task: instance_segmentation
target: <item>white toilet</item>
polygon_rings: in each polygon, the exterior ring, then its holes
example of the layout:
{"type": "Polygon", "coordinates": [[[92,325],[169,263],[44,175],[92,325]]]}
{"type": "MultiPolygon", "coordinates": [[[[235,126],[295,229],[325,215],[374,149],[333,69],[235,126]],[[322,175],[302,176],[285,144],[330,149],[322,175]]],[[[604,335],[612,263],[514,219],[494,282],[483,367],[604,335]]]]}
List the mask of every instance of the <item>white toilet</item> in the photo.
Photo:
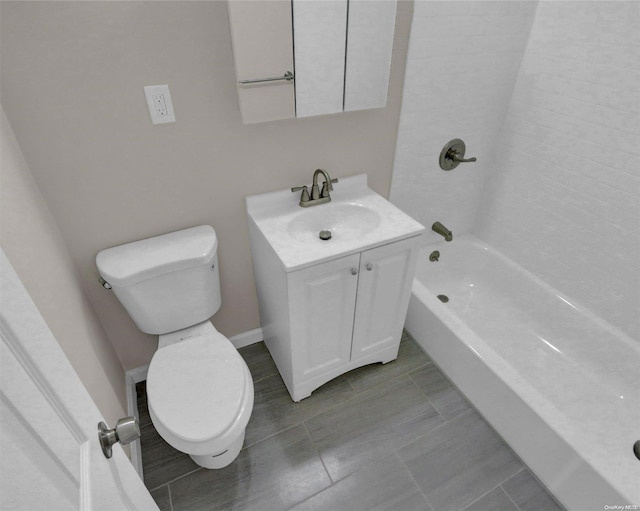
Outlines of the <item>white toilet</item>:
{"type": "Polygon", "coordinates": [[[246,364],[230,341],[216,330],[208,319],[219,309],[221,302],[216,233],[212,227],[203,225],[103,250],[96,256],[96,263],[106,287],[110,287],[142,332],[159,335],[158,348],[149,365],[146,387],[150,416],[157,431],[168,443],[178,450],[189,454],[198,465],[208,468],[223,468],[234,460],[242,448],[246,427],[252,411],[254,396],[252,377],[246,364]]]}

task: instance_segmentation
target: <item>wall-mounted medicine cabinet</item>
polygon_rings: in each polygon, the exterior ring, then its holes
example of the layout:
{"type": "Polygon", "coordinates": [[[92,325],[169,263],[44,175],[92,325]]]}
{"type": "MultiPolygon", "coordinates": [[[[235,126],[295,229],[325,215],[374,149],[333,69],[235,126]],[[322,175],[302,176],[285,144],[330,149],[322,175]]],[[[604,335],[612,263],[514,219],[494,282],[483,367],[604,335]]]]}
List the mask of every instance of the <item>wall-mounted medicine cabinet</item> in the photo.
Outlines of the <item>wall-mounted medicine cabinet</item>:
{"type": "Polygon", "coordinates": [[[228,6],[240,107],[244,124],[274,120],[327,114],[386,106],[396,15],[396,0],[228,0],[228,6]]]}

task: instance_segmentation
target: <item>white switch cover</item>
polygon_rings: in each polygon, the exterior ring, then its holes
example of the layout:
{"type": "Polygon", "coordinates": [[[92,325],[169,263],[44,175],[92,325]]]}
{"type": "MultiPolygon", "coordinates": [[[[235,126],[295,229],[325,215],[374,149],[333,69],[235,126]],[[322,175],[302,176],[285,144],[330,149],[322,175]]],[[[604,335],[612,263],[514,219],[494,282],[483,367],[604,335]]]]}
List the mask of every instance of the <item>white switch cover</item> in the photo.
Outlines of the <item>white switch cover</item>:
{"type": "Polygon", "coordinates": [[[144,89],[151,118],[153,124],[158,124],[175,122],[175,116],[168,85],[154,85],[152,86],[145,86],[144,89]]]}

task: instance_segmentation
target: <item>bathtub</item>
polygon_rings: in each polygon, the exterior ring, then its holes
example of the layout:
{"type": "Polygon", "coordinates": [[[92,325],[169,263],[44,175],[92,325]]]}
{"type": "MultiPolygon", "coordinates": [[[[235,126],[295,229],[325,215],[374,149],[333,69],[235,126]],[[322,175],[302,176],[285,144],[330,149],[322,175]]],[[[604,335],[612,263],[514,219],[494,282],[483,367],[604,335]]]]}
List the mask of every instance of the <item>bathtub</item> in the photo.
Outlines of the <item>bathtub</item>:
{"type": "Polygon", "coordinates": [[[640,344],[583,308],[472,235],[427,246],[420,254],[405,327],[420,345],[562,504],[572,510],[640,509],[640,461],[633,454],[633,443],[640,438],[640,344]],[[440,251],[439,261],[431,262],[428,255],[434,250],[440,251]],[[450,301],[443,303],[436,295],[446,295],[450,301]]]}

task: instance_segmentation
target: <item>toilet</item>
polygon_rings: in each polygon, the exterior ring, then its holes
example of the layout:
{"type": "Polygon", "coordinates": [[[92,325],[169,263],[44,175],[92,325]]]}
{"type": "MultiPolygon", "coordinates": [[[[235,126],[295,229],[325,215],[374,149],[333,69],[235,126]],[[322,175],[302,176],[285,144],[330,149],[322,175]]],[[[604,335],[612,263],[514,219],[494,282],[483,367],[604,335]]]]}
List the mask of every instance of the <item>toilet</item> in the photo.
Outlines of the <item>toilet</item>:
{"type": "Polygon", "coordinates": [[[244,442],[245,430],[253,409],[254,391],[252,378],[246,363],[228,339],[217,331],[209,319],[220,308],[221,299],[216,232],[211,226],[203,225],[106,249],[98,253],[95,261],[106,288],[111,288],[139,329],[148,334],[158,335],[158,347],[149,365],[146,384],[148,407],[153,424],[162,438],[177,450],[189,454],[196,464],[210,469],[224,468],[238,456],[244,442]]]}

